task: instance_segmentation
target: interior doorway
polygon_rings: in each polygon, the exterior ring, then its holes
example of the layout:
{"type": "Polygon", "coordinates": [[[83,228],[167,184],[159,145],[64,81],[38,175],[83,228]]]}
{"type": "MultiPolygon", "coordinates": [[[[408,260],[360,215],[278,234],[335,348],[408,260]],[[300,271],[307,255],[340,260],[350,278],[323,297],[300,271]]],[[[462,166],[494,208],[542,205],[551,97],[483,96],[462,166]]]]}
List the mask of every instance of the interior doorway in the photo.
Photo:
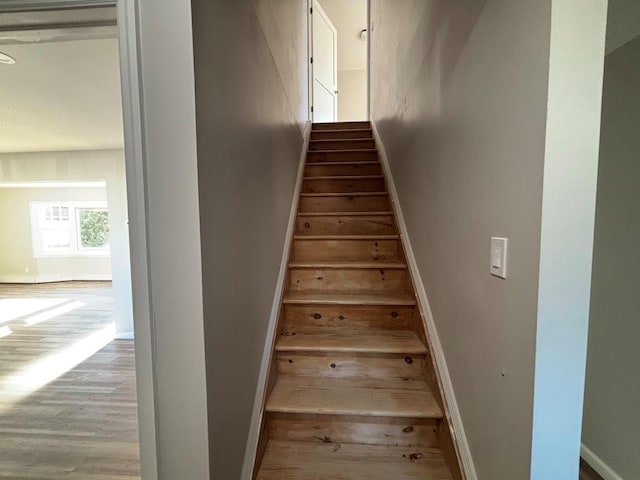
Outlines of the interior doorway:
{"type": "Polygon", "coordinates": [[[313,122],[343,122],[368,120],[369,115],[368,108],[368,0],[310,0],[310,59],[311,115],[313,122]]]}
{"type": "Polygon", "coordinates": [[[70,2],[31,2],[0,9],[0,88],[5,95],[0,115],[0,319],[0,429],[4,432],[0,441],[0,458],[4,474],[16,478],[132,479],[140,476],[131,279],[119,51],[115,4],[87,1],[78,9],[70,2]]]}

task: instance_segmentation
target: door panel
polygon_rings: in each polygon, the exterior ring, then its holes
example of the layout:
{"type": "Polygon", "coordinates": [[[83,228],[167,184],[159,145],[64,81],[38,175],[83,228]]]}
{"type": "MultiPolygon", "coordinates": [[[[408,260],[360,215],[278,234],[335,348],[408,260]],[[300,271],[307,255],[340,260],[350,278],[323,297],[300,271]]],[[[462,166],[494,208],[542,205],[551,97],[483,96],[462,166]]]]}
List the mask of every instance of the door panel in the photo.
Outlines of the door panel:
{"type": "Polygon", "coordinates": [[[337,120],[337,31],[318,3],[314,1],[313,13],[312,17],[313,21],[313,108],[313,122],[333,122],[337,120]]]}

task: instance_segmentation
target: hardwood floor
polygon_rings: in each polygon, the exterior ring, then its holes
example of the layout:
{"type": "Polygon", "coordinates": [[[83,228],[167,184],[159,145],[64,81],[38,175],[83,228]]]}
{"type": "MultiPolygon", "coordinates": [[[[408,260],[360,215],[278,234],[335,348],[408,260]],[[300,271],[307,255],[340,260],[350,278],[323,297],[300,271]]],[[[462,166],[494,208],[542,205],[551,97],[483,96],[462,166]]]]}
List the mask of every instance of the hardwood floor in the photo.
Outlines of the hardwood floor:
{"type": "Polygon", "coordinates": [[[593,468],[582,459],[580,459],[580,471],[579,480],[604,480],[593,468]]]}
{"type": "Polygon", "coordinates": [[[67,282],[52,284],[30,285],[0,285],[0,479],[56,480],[131,480],[140,478],[133,341],[127,340],[113,340],[113,307],[110,282],[67,282]]]}

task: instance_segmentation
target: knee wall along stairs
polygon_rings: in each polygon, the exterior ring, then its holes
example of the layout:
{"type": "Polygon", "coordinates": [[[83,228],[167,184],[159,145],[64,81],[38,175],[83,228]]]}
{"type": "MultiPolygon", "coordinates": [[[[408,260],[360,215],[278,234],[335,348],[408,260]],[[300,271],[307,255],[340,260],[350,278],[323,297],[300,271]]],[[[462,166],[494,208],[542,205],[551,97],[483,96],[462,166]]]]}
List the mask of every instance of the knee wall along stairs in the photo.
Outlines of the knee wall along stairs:
{"type": "Polygon", "coordinates": [[[369,122],[318,124],[312,126],[289,261],[262,411],[261,427],[252,478],[259,480],[415,480],[459,480],[463,478],[438,381],[387,188],[369,122]]]}

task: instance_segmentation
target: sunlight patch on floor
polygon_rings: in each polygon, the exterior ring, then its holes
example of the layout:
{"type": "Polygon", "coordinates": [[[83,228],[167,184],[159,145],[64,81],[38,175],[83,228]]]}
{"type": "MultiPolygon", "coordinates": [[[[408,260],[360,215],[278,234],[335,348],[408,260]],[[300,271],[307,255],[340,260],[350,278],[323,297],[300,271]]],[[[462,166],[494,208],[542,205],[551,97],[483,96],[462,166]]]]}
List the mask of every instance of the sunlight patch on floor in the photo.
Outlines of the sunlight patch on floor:
{"type": "Polygon", "coordinates": [[[115,336],[115,323],[112,323],[67,347],[63,350],[39,359],[33,362],[22,369],[0,380],[0,412],[15,403],[45,386],[87,359],[111,342],[115,336]]]}
{"type": "Polygon", "coordinates": [[[83,301],[74,301],[46,311],[36,314],[25,319],[25,324],[29,326],[34,325],[77,309],[82,307],[86,305],[83,301]]]}
{"type": "Polygon", "coordinates": [[[63,298],[8,298],[4,299],[0,299],[0,324],[8,322],[61,304],[69,301],[69,299],[63,298]]]}
{"type": "Polygon", "coordinates": [[[6,337],[12,333],[12,331],[10,327],[6,326],[2,326],[1,328],[0,326],[0,338],[2,338],[6,337]]]}

